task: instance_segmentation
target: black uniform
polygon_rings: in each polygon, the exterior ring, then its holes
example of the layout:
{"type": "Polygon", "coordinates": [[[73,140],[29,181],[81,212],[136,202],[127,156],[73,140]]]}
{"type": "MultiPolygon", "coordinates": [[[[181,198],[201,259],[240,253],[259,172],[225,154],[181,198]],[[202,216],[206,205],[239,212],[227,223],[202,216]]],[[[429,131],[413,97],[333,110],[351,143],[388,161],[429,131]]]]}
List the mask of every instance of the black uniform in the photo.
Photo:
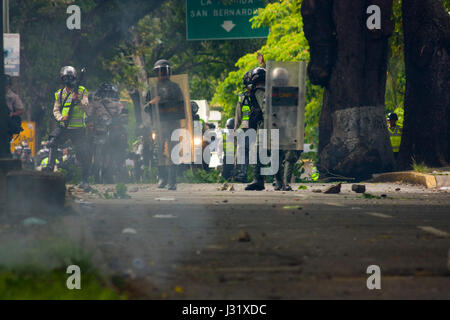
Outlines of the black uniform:
{"type": "Polygon", "coordinates": [[[171,151],[177,142],[171,141],[171,136],[173,131],[180,128],[180,120],[185,118],[184,101],[184,97],[179,85],[167,78],[158,80],[155,87],[150,90],[147,98],[147,102],[150,101],[157,96],[160,98],[158,105],[159,118],[160,122],[158,136],[160,145],[159,148],[159,176],[163,186],[168,182],[173,187],[176,183],[176,167],[171,160],[171,151]]]}

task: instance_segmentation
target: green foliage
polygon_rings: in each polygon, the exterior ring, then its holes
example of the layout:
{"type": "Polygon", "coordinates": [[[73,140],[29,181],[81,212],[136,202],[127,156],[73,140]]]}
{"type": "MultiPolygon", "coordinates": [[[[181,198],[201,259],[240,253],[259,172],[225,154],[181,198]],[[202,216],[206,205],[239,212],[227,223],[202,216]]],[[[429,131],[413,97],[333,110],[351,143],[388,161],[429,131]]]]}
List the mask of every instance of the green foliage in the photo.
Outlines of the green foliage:
{"type": "Polygon", "coordinates": [[[82,272],[82,290],[67,290],[66,281],[69,276],[63,268],[49,271],[33,270],[23,270],[0,268],[0,299],[3,300],[100,300],[125,299],[125,296],[120,295],[111,288],[109,288],[97,272],[87,271],[89,272],[82,272]]]}
{"type": "Polygon", "coordinates": [[[259,39],[222,41],[186,41],[185,0],[169,0],[140,20],[135,27],[130,30],[129,38],[124,40],[111,56],[102,60],[103,67],[111,72],[116,80],[130,89],[137,88],[141,90],[145,90],[145,83],[139,82],[136,76],[139,72],[144,72],[147,77],[153,76],[151,71],[155,62],[160,59],[170,60],[174,74],[181,74],[185,73],[189,74],[190,95],[191,99],[211,99],[218,81],[223,78],[233,67],[235,62],[242,54],[253,51],[262,45],[263,41],[259,39]],[[144,62],[144,70],[135,63],[138,57],[144,62]]]}
{"type": "Polygon", "coordinates": [[[115,187],[115,192],[107,191],[101,196],[106,199],[131,199],[131,197],[128,193],[127,195],[127,186],[123,183],[117,183],[115,187]]]}
{"type": "Polygon", "coordinates": [[[77,166],[74,164],[72,164],[67,167],[67,169],[59,168],[58,171],[62,173],[65,177],[68,184],[71,184],[75,185],[80,183],[81,181],[81,169],[77,166]]]}
{"type": "Polygon", "coordinates": [[[386,197],[375,196],[369,193],[363,193],[362,197],[365,199],[377,199],[388,198],[386,197]]]}
{"type": "Polygon", "coordinates": [[[144,182],[147,183],[153,184],[158,182],[157,169],[157,168],[152,167],[154,168],[145,167],[144,170],[144,182]]]}
{"type": "Polygon", "coordinates": [[[226,181],[222,178],[222,177],[219,170],[214,170],[206,171],[202,169],[198,168],[190,170],[190,169],[184,171],[183,176],[183,182],[188,183],[222,183],[226,181]]]}
{"type": "Polygon", "coordinates": [[[128,199],[132,198],[127,194],[127,188],[125,184],[123,183],[118,183],[115,188],[116,189],[116,193],[115,194],[117,198],[122,199],[128,199]]]}
{"type": "Polygon", "coordinates": [[[300,161],[296,163],[294,169],[293,174],[296,180],[297,181],[301,179],[301,175],[305,172],[304,166],[304,162],[300,160],[300,161]]]}
{"type": "Polygon", "coordinates": [[[381,197],[375,196],[371,194],[367,193],[363,193],[363,198],[368,199],[381,199],[381,197]]]}
{"type": "Polygon", "coordinates": [[[34,241],[32,246],[23,248],[24,242],[13,252],[21,252],[25,256],[25,261],[12,259],[15,262],[0,266],[0,300],[38,300],[47,299],[56,300],[89,299],[96,300],[125,299],[126,297],[117,293],[115,289],[109,286],[105,280],[92,264],[92,254],[73,242],[67,239],[67,235],[61,234],[55,237],[42,237],[34,241]],[[68,265],[76,265],[80,267],[81,273],[81,290],[68,290],[66,282],[70,274],[65,273],[68,265]]]}
{"type": "Polygon", "coordinates": [[[431,172],[431,169],[423,162],[417,162],[413,157],[412,159],[412,169],[417,172],[422,173],[426,173],[431,172]]]}
{"type": "MultiPolygon", "coordinates": [[[[305,61],[309,60],[309,46],[303,32],[303,24],[302,17],[300,12],[301,0],[282,0],[282,1],[269,4],[264,8],[259,10],[257,15],[252,18],[253,27],[267,26],[271,30],[266,42],[258,51],[262,53],[266,61],[305,61]]],[[[223,119],[234,117],[238,96],[243,90],[242,78],[246,71],[258,66],[257,56],[257,52],[253,52],[242,56],[237,62],[236,66],[238,70],[230,72],[224,80],[220,82],[213,97],[212,104],[223,106],[223,119]]],[[[306,105],[306,141],[313,143],[318,143],[318,123],[321,107],[323,89],[317,86],[314,86],[307,80],[306,105]]]]}

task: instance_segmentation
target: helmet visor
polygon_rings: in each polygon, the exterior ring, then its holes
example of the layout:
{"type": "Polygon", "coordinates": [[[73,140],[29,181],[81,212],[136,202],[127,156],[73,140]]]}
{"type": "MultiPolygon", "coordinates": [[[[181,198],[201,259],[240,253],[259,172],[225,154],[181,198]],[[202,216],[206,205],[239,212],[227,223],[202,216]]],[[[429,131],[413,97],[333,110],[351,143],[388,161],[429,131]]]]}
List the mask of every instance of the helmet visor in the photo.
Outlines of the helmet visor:
{"type": "Polygon", "coordinates": [[[66,75],[62,76],[62,79],[63,83],[68,84],[74,84],[76,79],[74,75],[66,75]]]}
{"type": "Polygon", "coordinates": [[[170,66],[159,66],[155,68],[154,67],[154,72],[157,77],[167,77],[171,75],[171,71],[170,66]]]}

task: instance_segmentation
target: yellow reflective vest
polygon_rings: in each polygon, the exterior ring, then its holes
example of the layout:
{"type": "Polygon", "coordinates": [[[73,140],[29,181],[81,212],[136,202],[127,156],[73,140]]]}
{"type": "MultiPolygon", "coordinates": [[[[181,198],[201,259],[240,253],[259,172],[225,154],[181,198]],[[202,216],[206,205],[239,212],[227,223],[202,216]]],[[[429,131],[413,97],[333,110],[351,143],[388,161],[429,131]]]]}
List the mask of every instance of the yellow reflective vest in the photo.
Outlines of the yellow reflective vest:
{"type": "Polygon", "coordinates": [[[399,150],[401,142],[402,129],[398,126],[393,127],[395,128],[390,128],[388,127],[390,138],[391,143],[393,150],[394,153],[399,152],[399,150]]]}
{"type": "Polygon", "coordinates": [[[222,133],[223,145],[223,153],[226,154],[234,154],[235,152],[234,137],[229,143],[227,140],[227,133],[225,132],[222,133]]]}
{"type": "MultiPolygon", "coordinates": [[[[72,101],[72,92],[70,92],[68,97],[67,91],[63,89],[59,89],[55,94],[55,99],[59,104],[61,108],[61,116],[68,116],[70,108],[72,101]]],[[[79,105],[72,106],[71,116],[69,120],[68,127],[74,128],[78,128],[85,127],[85,123],[86,115],[79,105]]],[[[82,86],[80,86],[78,91],[81,97],[88,95],[88,91],[82,86]]],[[[65,123],[61,120],[60,124],[62,125],[65,123]]]]}

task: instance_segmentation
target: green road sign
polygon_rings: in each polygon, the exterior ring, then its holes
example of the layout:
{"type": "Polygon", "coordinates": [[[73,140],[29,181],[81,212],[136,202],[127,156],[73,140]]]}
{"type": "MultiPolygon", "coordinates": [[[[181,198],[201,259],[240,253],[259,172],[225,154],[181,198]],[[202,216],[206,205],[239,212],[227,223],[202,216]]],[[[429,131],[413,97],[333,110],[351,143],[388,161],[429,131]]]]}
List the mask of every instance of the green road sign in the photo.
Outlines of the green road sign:
{"type": "Polygon", "coordinates": [[[258,8],[264,8],[263,0],[186,0],[186,6],[187,40],[211,40],[234,39],[257,38],[266,38],[269,32],[268,28],[264,28],[252,29],[250,19],[255,15],[258,8]]]}

